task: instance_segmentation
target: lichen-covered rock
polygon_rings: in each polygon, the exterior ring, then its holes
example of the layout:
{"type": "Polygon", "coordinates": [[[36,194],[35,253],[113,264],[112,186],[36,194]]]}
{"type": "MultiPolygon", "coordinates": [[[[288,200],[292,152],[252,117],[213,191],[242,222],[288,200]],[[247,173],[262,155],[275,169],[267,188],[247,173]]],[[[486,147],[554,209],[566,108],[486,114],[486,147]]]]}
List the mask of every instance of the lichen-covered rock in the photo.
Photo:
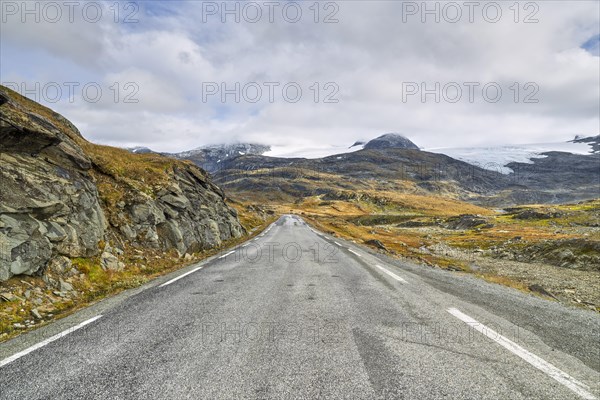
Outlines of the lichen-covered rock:
{"type": "Polygon", "coordinates": [[[68,269],[63,258],[100,256],[102,269],[121,270],[125,267],[113,250],[98,248],[102,242],[127,243],[142,249],[147,247],[166,251],[174,249],[181,255],[217,246],[224,241],[242,235],[243,231],[234,210],[226,205],[222,191],[211,182],[206,173],[192,164],[155,155],[144,156],[117,149],[93,145],[86,141],[69,121],[50,110],[5,88],[0,85],[0,282],[20,274],[41,274],[49,264],[56,269],[68,269]],[[113,157],[121,157],[121,165],[111,165],[113,157]],[[136,171],[153,171],[154,175],[142,176],[136,171]],[[136,172],[130,173],[131,165],[136,172]]]}
{"type": "Polygon", "coordinates": [[[223,193],[209,181],[208,177],[197,168],[190,165],[184,165],[174,170],[171,184],[157,193],[156,200],[142,194],[132,196],[121,204],[123,211],[115,214],[110,222],[118,232],[136,246],[158,248],[163,250],[176,249],[180,255],[191,253],[221,245],[223,241],[243,235],[243,230],[237,219],[236,212],[225,204],[223,193]]]}
{"type": "Polygon", "coordinates": [[[59,256],[54,258],[48,263],[47,270],[54,273],[58,275],[64,275],[69,272],[72,268],[72,263],[70,259],[64,256],[59,256]]]}

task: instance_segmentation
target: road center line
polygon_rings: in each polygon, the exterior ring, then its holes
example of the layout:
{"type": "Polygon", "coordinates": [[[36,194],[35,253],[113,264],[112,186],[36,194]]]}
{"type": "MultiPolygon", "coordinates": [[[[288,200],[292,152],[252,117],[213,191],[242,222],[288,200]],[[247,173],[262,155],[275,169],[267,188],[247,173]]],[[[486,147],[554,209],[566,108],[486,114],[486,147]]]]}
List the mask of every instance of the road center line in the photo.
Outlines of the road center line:
{"type": "Polygon", "coordinates": [[[592,400],[597,399],[594,395],[587,391],[588,387],[556,367],[491,329],[482,324],[455,308],[450,308],[447,311],[460,320],[464,322],[490,339],[494,341],[548,375],[566,387],[585,399],[592,400]]]}
{"type": "Polygon", "coordinates": [[[405,284],[408,283],[406,280],[399,276],[391,272],[379,265],[374,265],[383,272],[400,282],[405,284]]]}
{"type": "Polygon", "coordinates": [[[159,287],[164,287],[173,283],[178,280],[183,278],[188,275],[193,273],[203,268],[202,266],[194,269],[177,277],[170,280],[160,285],[159,287]]]}
{"type": "Polygon", "coordinates": [[[80,329],[89,324],[101,318],[103,315],[98,315],[66,330],[45,340],[34,345],[1,361],[0,362],[0,368],[32,352],[75,331],[80,329]]]}
{"type": "Polygon", "coordinates": [[[334,242],[335,244],[341,247],[343,246],[339,243],[335,241],[334,242]]]}

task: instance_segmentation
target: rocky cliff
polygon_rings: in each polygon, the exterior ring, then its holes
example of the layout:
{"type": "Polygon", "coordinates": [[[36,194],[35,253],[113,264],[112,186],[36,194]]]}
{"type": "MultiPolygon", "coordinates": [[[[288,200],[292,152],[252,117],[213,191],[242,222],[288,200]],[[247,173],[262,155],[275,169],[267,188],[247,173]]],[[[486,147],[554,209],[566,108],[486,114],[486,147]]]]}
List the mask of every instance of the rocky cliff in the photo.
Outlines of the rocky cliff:
{"type": "Polygon", "coordinates": [[[100,256],[104,269],[121,269],[126,266],[117,258],[123,248],[175,250],[182,255],[218,246],[224,241],[241,236],[243,232],[235,211],[226,205],[222,191],[213,184],[206,173],[191,163],[172,159],[155,154],[132,154],[124,150],[95,145],[86,141],[72,124],[60,115],[5,88],[0,85],[0,282],[19,274],[41,274],[48,265],[67,258],[100,256]]]}

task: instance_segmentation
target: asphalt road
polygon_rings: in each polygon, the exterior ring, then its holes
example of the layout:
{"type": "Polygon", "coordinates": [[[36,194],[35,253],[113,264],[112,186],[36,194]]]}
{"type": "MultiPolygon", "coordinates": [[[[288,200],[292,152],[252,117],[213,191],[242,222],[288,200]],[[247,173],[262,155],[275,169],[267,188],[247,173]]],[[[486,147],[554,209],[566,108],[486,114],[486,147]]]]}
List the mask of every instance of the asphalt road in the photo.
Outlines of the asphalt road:
{"type": "Polygon", "coordinates": [[[318,399],[557,399],[600,398],[600,317],[594,312],[571,308],[461,274],[411,265],[387,258],[365,248],[315,232],[298,217],[284,216],[259,237],[232,253],[228,252],[97,304],[60,321],[0,345],[0,399],[318,399]]]}

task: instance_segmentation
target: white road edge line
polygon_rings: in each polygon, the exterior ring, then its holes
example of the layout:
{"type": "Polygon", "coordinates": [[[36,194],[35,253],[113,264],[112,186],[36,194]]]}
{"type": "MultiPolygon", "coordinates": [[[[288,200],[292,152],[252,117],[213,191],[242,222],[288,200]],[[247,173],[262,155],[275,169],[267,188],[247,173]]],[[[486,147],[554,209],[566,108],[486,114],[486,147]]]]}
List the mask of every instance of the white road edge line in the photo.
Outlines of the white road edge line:
{"type": "Polygon", "coordinates": [[[406,280],[399,276],[391,272],[379,265],[375,265],[377,268],[381,270],[388,275],[400,282],[403,283],[407,284],[408,283],[406,280]]]}
{"type": "Polygon", "coordinates": [[[0,368],[46,345],[63,337],[75,331],[80,329],[89,324],[101,318],[103,315],[98,315],[66,330],[32,346],[5,359],[0,362],[0,368]]]}
{"type": "Polygon", "coordinates": [[[487,337],[493,340],[505,348],[521,358],[530,364],[548,375],[583,398],[590,400],[596,400],[595,396],[587,391],[588,386],[578,381],[569,375],[543,359],[537,356],[515,343],[482,324],[455,308],[450,308],[446,310],[454,316],[467,324],[487,337]]]}
{"type": "Polygon", "coordinates": [[[225,258],[234,253],[235,253],[235,251],[231,251],[219,257],[219,259],[221,259],[225,258]]]}
{"type": "Polygon", "coordinates": [[[335,244],[341,247],[343,246],[339,243],[335,241],[334,242],[335,244]]]}
{"type": "Polygon", "coordinates": [[[354,254],[358,256],[358,257],[362,257],[361,254],[358,253],[349,248],[348,249],[349,251],[354,254]]]}
{"type": "Polygon", "coordinates": [[[173,283],[178,280],[183,278],[203,268],[203,266],[202,266],[194,269],[177,277],[170,280],[160,285],[159,287],[164,287],[173,283]]]}

